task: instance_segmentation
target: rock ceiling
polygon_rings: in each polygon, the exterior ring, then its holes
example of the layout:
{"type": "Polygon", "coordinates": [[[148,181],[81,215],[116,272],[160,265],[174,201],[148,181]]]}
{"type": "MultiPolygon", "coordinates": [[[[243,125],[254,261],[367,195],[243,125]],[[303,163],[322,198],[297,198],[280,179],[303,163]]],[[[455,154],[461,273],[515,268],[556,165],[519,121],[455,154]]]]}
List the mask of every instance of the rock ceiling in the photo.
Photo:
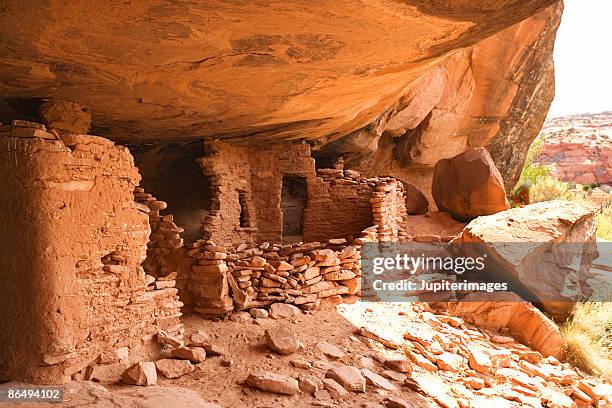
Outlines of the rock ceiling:
{"type": "Polygon", "coordinates": [[[429,166],[439,158],[455,154],[469,145],[487,145],[505,177],[516,166],[508,155],[508,141],[529,142],[545,115],[552,96],[552,46],[561,11],[561,3],[549,0],[388,0],[278,1],[274,0],[71,2],[52,0],[6,1],[0,7],[0,120],[32,117],[42,99],[61,98],[77,102],[92,109],[93,132],[124,143],[215,137],[258,143],[270,140],[308,139],[325,155],[344,154],[366,168],[376,168],[366,161],[377,154],[387,167],[429,166]]]}

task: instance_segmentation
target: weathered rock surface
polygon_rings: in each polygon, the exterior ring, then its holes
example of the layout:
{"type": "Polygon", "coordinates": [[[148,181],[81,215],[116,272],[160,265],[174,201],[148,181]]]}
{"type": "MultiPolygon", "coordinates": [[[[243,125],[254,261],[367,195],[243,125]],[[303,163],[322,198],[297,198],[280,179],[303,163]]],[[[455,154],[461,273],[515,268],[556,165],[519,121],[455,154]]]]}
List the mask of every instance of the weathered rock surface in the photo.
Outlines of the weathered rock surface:
{"type": "Polygon", "coordinates": [[[468,362],[470,367],[480,373],[486,373],[492,368],[492,363],[488,355],[484,352],[475,348],[471,348],[469,352],[468,362]]]}
{"type": "Polygon", "coordinates": [[[454,310],[454,314],[479,327],[485,328],[496,331],[507,330],[509,335],[538,351],[545,356],[553,356],[559,359],[563,358],[564,352],[564,339],[556,324],[530,303],[523,301],[517,294],[507,292],[503,293],[485,295],[476,293],[471,293],[465,297],[463,302],[459,302],[454,310]]]}
{"type": "Polygon", "coordinates": [[[374,6],[343,1],[291,4],[280,2],[231,5],[223,3],[168,4],[158,0],[119,9],[102,4],[84,9],[78,4],[63,5],[51,0],[42,3],[8,2],[0,18],[1,60],[0,71],[1,117],[29,116],[41,96],[77,102],[94,110],[94,131],[114,139],[129,142],[196,137],[249,137],[254,143],[270,139],[306,138],[324,146],[325,155],[351,155],[358,163],[375,152],[367,166],[383,166],[424,188],[431,176],[431,166],[439,159],[459,154],[467,146],[488,146],[508,184],[515,177],[527,147],[541,126],[552,97],[552,46],[561,11],[561,3],[550,0],[468,2],[456,0],[449,3],[422,1],[378,3],[374,6]],[[21,23],[25,21],[46,21],[54,30],[21,23]]]}
{"type": "Polygon", "coordinates": [[[269,316],[275,319],[291,318],[297,316],[301,313],[300,309],[292,305],[287,304],[283,303],[275,303],[270,306],[269,316]]]}
{"type": "Polygon", "coordinates": [[[332,359],[340,359],[344,354],[344,353],[341,349],[334,345],[324,341],[321,341],[316,344],[316,348],[322,352],[328,357],[332,359]]]}
{"type": "Polygon", "coordinates": [[[261,371],[259,371],[249,374],[245,384],[263,391],[281,394],[292,395],[300,392],[298,381],[294,378],[279,374],[261,371]]]}
{"type": "Polygon", "coordinates": [[[592,292],[587,282],[592,261],[598,257],[595,234],[594,214],[582,205],[560,200],[530,204],[521,208],[516,208],[485,217],[480,217],[469,223],[461,234],[453,241],[459,243],[469,243],[464,249],[477,251],[488,256],[486,272],[513,284],[526,300],[541,303],[542,307],[557,320],[562,321],[566,319],[573,306],[572,302],[586,300],[592,292]]]}
{"type": "Polygon", "coordinates": [[[365,392],[366,381],[360,370],[358,368],[346,365],[340,365],[330,370],[326,373],[326,378],[330,378],[334,380],[344,387],[346,390],[356,392],[365,392]]]}
{"type": "Polygon", "coordinates": [[[109,384],[118,382],[121,378],[124,371],[128,368],[127,364],[123,363],[114,363],[116,364],[96,365],[88,367],[86,371],[85,378],[87,380],[103,383],[107,383],[109,384]]]}
{"type": "Polygon", "coordinates": [[[184,347],[178,348],[171,351],[171,356],[176,359],[188,360],[194,363],[199,363],[203,362],[206,358],[206,352],[204,348],[200,347],[192,347],[190,348],[184,347]]]}
{"type": "Polygon", "coordinates": [[[362,368],[361,372],[365,379],[367,384],[389,391],[394,391],[398,388],[395,385],[385,378],[378,374],[367,368],[362,368]]]}
{"type": "Polygon", "coordinates": [[[39,114],[49,129],[54,129],[61,133],[87,134],[91,125],[91,112],[77,103],[63,100],[51,100],[43,103],[40,107],[39,114]]]}
{"type": "Polygon", "coordinates": [[[276,326],[265,331],[265,344],[272,350],[285,355],[295,353],[300,348],[300,343],[296,332],[291,328],[287,326],[276,326]]]}
{"type": "MultiPolygon", "coordinates": [[[[15,406],[44,406],[104,408],[113,407],[128,407],[151,408],[155,407],[174,408],[222,408],[217,404],[205,401],[196,391],[187,388],[177,387],[164,387],[160,386],[143,388],[137,387],[121,387],[110,390],[97,383],[86,381],[74,381],[65,385],[64,402],[57,404],[47,404],[37,403],[27,404],[19,403],[15,406]]],[[[7,388],[24,385],[24,383],[11,382],[0,385],[0,393],[5,393],[7,388]]]]}
{"type": "Polygon", "coordinates": [[[190,373],[194,371],[195,367],[187,360],[162,359],[155,362],[156,370],[165,377],[170,379],[177,378],[190,373]]]}
{"type": "Polygon", "coordinates": [[[432,195],[439,210],[448,212],[457,220],[466,221],[482,215],[489,215],[508,209],[509,205],[504,188],[502,177],[486,149],[482,148],[472,148],[449,159],[443,159],[437,162],[435,166],[432,184],[432,195]]]}
{"type": "Polygon", "coordinates": [[[300,374],[298,377],[298,381],[299,387],[302,392],[311,393],[311,394],[324,389],[322,380],[315,376],[307,374],[300,374]]]}
{"type": "Polygon", "coordinates": [[[401,183],[403,183],[405,191],[406,201],[406,210],[409,215],[416,215],[427,214],[429,210],[429,202],[427,198],[419,188],[413,184],[405,181],[401,183]]]}
{"type": "Polygon", "coordinates": [[[127,384],[140,385],[152,385],[156,384],[157,380],[157,374],[155,364],[152,362],[141,362],[134,365],[129,368],[122,374],[122,378],[123,382],[127,384]]]}
{"type": "Polygon", "coordinates": [[[333,379],[329,378],[322,379],[324,386],[325,390],[330,394],[333,399],[338,400],[342,400],[348,397],[349,393],[343,386],[333,379]]]}
{"type": "Polygon", "coordinates": [[[396,358],[388,359],[384,362],[384,366],[388,368],[393,371],[401,373],[407,373],[412,371],[412,365],[410,361],[406,358],[400,357],[402,358],[396,358]]]}

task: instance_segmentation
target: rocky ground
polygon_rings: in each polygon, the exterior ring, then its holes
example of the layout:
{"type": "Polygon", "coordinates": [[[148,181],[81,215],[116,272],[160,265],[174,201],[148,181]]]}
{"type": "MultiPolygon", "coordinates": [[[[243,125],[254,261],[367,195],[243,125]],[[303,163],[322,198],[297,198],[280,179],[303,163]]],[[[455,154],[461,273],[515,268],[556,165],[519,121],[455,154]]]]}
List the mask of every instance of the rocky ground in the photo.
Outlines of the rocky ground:
{"type": "Polygon", "coordinates": [[[287,305],[272,309],[266,318],[264,312],[238,313],[227,321],[209,321],[196,316],[185,316],[186,339],[192,351],[201,346],[209,351],[203,361],[192,353],[184,357],[196,362],[176,358],[176,350],[166,367],[157,362],[159,375],[156,386],[143,387],[75,382],[68,385],[64,403],[49,405],[56,407],[162,407],[297,407],[314,406],[337,407],[506,407],[539,406],[556,407],[608,406],[612,401],[612,386],[589,378],[553,357],[545,357],[503,334],[481,330],[443,312],[433,313],[428,305],[419,303],[369,303],[337,304],[328,300],[319,311],[303,313],[287,305]]]}

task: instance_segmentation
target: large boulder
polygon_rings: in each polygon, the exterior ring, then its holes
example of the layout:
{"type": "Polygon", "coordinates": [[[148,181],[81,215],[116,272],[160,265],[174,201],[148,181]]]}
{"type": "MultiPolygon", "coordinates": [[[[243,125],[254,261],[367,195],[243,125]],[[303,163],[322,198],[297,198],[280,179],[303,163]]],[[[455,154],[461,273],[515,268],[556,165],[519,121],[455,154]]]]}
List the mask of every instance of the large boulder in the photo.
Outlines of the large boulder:
{"type": "Polygon", "coordinates": [[[593,293],[587,282],[592,261],[598,257],[596,242],[596,226],[593,213],[582,205],[560,200],[554,200],[512,209],[492,215],[478,218],[469,223],[453,243],[472,243],[461,247],[462,251],[473,252],[487,256],[485,272],[494,278],[501,279],[509,283],[512,289],[520,293],[524,299],[537,303],[557,321],[565,321],[573,307],[573,302],[585,300],[593,293]]]}
{"type": "Polygon", "coordinates": [[[487,150],[483,148],[472,148],[449,159],[443,159],[438,161],[435,166],[432,184],[432,195],[439,210],[449,212],[457,220],[466,221],[479,216],[494,214],[509,208],[509,204],[507,199],[503,180],[487,150]]]}

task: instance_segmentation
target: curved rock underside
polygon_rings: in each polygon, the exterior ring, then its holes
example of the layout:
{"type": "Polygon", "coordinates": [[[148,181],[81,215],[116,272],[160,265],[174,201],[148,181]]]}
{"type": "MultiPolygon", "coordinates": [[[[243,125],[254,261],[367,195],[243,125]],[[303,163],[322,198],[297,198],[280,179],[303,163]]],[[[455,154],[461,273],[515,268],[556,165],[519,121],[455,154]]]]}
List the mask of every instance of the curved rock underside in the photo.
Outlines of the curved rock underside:
{"type": "Polygon", "coordinates": [[[487,146],[508,187],[516,180],[526,150],[541,127],[554,93],[552,49],[563,3],[552,0],[379,0],[369,1],[341,0],[309,2],[265,0],[243,1],[135,1],[123,3],[45,0],[8,1],[0,8],[0,121],[15,118],[33,119],[43,99],[60,98],[77,102],[92,109],[93,133],[129,144],[168,140],[203,138],[230,138],[238,142],[258,144],[270,141],[309,140],[320,163],[343,156],[348,166],[366,173],[386,174],[409,180],[429,191],[433,165],[437,160],[458,154],[471,146],[487,146]]]}

